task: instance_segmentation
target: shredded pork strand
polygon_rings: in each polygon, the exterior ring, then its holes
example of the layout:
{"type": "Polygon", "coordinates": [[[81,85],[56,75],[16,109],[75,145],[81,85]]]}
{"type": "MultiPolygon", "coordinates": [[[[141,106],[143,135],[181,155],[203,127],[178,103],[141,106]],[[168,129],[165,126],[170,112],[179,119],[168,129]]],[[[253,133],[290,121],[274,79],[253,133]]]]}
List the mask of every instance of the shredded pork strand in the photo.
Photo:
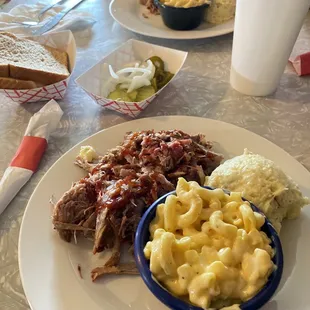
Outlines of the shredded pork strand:
{"type": "MultiPolygon", "coordinates": [[[[126,264],[122,264],[115,266],[109,266],[99,267],[95,269],[97,274],[101,276],[110,274],[114,274],[118,275],[122,274],[127,275],[138,275],[139,273],[135,263],[124,263],[126,264]]],[[[97,278],[92,277],[93,281],[97,278]]]]}
{"type": "Polygon", "coordinates": [[[150,13],[154,15],[158,15],[160,14],[159,11],[154,2],[154,0],[140,0],[140,4],[144,5],[148,9],[150,13]]]}
{"type": "Polygon", "coordinates": [[[93,240],[93,254],[112,248],[112,256],[105,265],[94,269],[91,274],[93,281],[105,273],[116,273],[119,267],[121,245],[126,242],[132,245],[134,241],[135,232],[141,217],[146,209],[150,205],[161,196],[175,189],[178,177],[182,176],[188,181],[196,181],[203,186],[205,176],[210,174],[221,162],[222,156],[213,152],[211,143],[207,141],[202,134],[191,136],[179,130],[160,131],[149,130],[137,132],[130,132],[126,134],[122,143],[97,159],[96,163],[90,163],[77,156],[76,164],[87,172],[87,176],[75,183],[71,187],[54,206],[53,217],[54,228],[58,231],[61,238],[68,242],[82,236],[93,240]]]}
{"type": "Polygon", "coordinates": [[[80,278],[83,279],[82,270],[81,266],[79,263],[77,267],[80,278]]]}

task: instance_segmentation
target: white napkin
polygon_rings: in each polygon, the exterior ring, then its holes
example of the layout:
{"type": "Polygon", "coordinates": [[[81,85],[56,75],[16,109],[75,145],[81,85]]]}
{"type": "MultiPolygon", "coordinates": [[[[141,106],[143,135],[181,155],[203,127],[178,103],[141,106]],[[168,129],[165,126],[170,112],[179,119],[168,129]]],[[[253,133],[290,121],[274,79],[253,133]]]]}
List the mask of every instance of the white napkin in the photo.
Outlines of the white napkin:
{"type": "MultiPolygon", "coordinates": [[[[0,30],[14,33],[18,35],[27,35],[31,36],[33,31],[43,26],[48,20],[50,18],[54,16],[66,7],[63,5],[56,5],[45,13],[42,17],[40,23],[36,26],[29,27],[12,23],[15,22],[34,21],[38,21],[37,17],[39,12],[43,8],[48,4],[45,3],[39,3],[32,5],[18,5],[11,10],[7,13],[0,13],[0,30]]],[[[84,30],[92,26],[96,21],[91,15],[85,12],[81,12],[74,9],[71,11],[52,29],[48,32],[55,31],[68,30],[75,31],[79,31],[84,30]]]]}
{"type": "Polygon", "coordinates": [[[22,141],[14,157],[9,166],[6,170],[0,182],[0,214],[2,213],[10,202],[16,195],[19,191],[28,181],[36,170],[47,145],[48,139],[51,133],[57,129],[60,120],[63,114],[63,112],[58,104],[55,100],[51,100],[40,110],[31,117],[22,141]]]}

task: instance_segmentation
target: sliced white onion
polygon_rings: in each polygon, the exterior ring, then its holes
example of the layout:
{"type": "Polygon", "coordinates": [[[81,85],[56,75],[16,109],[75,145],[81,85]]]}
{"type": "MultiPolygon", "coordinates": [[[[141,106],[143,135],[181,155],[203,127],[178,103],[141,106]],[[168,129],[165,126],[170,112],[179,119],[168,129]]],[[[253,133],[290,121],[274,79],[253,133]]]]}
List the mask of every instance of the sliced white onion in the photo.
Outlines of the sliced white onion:
{"type": "MultiPolygon", "coordinates": [[[[133,78],[131,77],[135,76],[135,72],[134,71],[127,77],[129,78],[133,78]]],[[[139,63],[136,63],[135,66],[135,68],[138,68],[139,67],[139,63]]]]}
{"type": "Polygon", "coordinates": [[[114,81],[116,80],[111,78],[104,84],[102,89],[103,89],[104,96],[108,96],[111,92],[115,91],[116,87],[118,83],[114,81]]]}
{"type": "Polygon", "coordinates": [[[127,89],[127,93],[131,92],[141,87],[151,85],[151,81],[154,76],[156,68],[150,60],[147,60],[147,62],[142,64],[136,63],[131,65],[131,67],[126,67],[116,72],[113,69],[111,65],[109,65],[109,70],[111,77],[108,81],[106,85],[107,88],[112,91],[116,89],[117,84],[119,84],[121,89],[127,89]]]}
{"type": "Polygon", "coordinates": [[[155,74],[156,69],[151,60],[149,60],[147,61],[148,65],[148,69],[152,71],[151,72],[150,80],[153,79],[153,78],[155,74]]]}
{"type": "Polygon", "coordinates": [[[136,76],[137,77],[134,77],[132,82],[130,86],[127,91],[127,93],[128,93],[136,89],[141,88],[141,87],[150,85],[151,83],[148,79],[144,77],[140,77],[136,76]]]}
{"type": "Polygon", "coordinates": [[[112,67],[113,66],[109,65],[109,70],[110,74],[113,79],[118,79],[119,77],[115,72],[112,67]]]}
{"type": "Polygon", "coordinates": [[[127,89],[131,86],[130,85],[129,83],[122,83],[121,85],[120,83],[120,88],[123,89],[127,89]]]}
{"type": "Polygon", "coordinates": [[[118,75],[123,75],[125,73],[149,73],[150,75],[151,71],[152,70],[145,68],[136,68],[132,67],[130,68],[125,68],[120,70],[115,73],[118,75]]]}

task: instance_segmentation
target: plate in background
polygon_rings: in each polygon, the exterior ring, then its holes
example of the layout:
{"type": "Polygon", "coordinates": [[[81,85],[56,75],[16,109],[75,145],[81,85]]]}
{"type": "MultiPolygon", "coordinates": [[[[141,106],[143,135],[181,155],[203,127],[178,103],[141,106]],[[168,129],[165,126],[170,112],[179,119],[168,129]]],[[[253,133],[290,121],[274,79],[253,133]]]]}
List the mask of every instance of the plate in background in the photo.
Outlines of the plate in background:
{"type": "Polygon", "coordinates": [[[198,39],[215,37],[233,32],[234,26],[234,18],[222,24],[214,25],[206,23],[202,23],[199,27],[193,30],[185,31],[179,31],[173,30],[165,26],[160,15],[150,15],[145,6],[139,4],[139,0],[112,0],[110,7],[110,13],[114,20],[127,29],[139,34],[147,36],[168,39],[198,39]],[[148,18],[144,18],[143,14],[147,14],[148,18]]]}

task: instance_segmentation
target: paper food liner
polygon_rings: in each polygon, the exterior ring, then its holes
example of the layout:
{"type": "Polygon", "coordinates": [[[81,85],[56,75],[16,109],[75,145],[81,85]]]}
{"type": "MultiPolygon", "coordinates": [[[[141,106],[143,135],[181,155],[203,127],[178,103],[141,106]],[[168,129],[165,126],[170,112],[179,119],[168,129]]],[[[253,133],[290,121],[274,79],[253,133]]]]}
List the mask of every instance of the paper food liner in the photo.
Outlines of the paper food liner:
{"type": "Polygon", "coordinates": [[[105,57],[93,67],[76,79],[76,83],[84,89],[96,103],[108,109],[113,110],[132,117],[138,116],[168,84],[171,83],[182,67],[187,57],[187,52],[185,52],[131,39],[105,57]],[[161,57],[165,64],[165,69],[175,74],[173,79],[166,85],[152,96],[141,102],[134,102],[114,101],[103,96],[102,86],[110,77],[109,73],[104,63],[111,65],[115,71],[122,69],[126,64],[138,61],[143,61],[153,56],[157,56],[161,57]]]}
{"type": "Polygon", "coordinates": [[[41,44],[56,48],[62,51],[67,52],[69,60],[69,66],[70,76],[66,79],[62,81],[42,87],[31,89],[24,89],[20,90],[10,89],[0,89],[0,94],[2,94],[9,98],[15,102],[20,103],[29,103],[34,102],[45,101],[53,99],[63,99],[66,92],[71,75],[75,65],[76,59],[76,46],[74,37],[71,31],[63,31],[59,32],[55,32],[48,34],[40,36],[30,37],[26,37],[41,44]]]}

